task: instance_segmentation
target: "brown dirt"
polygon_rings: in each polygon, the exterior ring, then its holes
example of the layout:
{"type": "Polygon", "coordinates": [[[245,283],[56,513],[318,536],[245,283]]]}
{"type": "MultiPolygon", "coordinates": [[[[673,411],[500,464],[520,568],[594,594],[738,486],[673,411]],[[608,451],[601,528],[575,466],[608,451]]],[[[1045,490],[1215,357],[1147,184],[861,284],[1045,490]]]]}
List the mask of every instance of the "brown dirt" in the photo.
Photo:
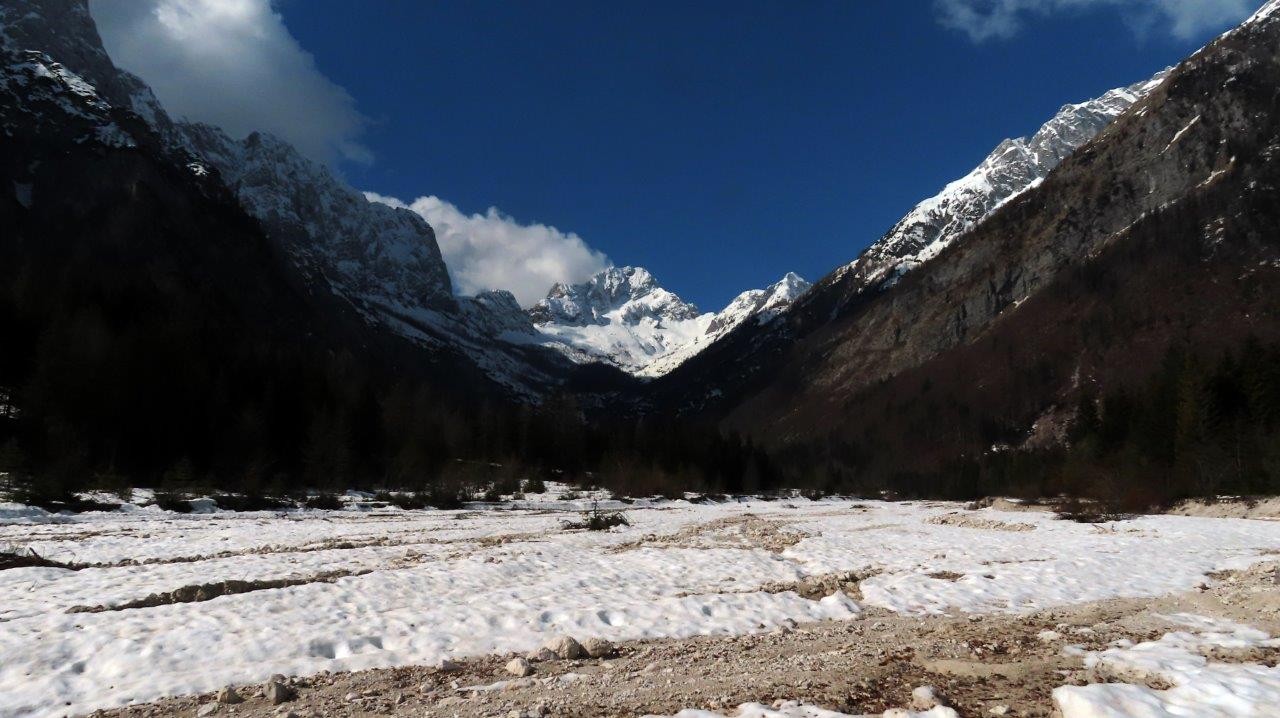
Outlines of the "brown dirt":
{"type": "Polygon", "coordinates": [[[758,589],[768,593],[793,592],[808,600],[818,600],[839,591],[855,600],[862,600],[861,582],[880,573],[880,569],[867,569],[865,570],[826,574],[804,578],[794,581],[783,581],[766,583],[758,589]]]}
{"type": "Polygon", "coordinates": [[[59,568],[71,570],[79,570],[85,566],[78,564],[60,562],[45,558],[37,554],[34,550],[27,549],[25,550],[10,550],[0,551],[0,570],[37,567],[44,567],[59,568]]]}
{"type": "Polygon", "coordinates": [[[1035,530],[1034,524],[1004,522],[964,513],[952,512],[927,519],[926,522],[931,524],[952,526],[977,529],[1016,532],[1023,532],[1035,530]]]}
{"type": "MultiPolygon", "coordinates": [[[[1062,655],[1066,643],[1097,651],[1116,639],[1152,640],[1179,628],[1160,615],[1187,612],[1239,621],[1280,634],[1280,564],[1272,563],[1222,575],[1212,587],[1157,599],[1120,599],[1040,611],[1033,614],[916,618],[871,609],[858,620],[807,624],[762,635],[639,641],[622,644],[611,659],[540,662],[530,678],[515,679],[502,668],[511,655],[494,655],[463,661],[451,673],[418,666],[290,679],[298,698],[284,706],[272,707],[254,686],[239,690],[249,700],[236,706],[220,706],[214,715],[260,716],[451,716],[470,718],[513,715],[588,716],[671,714],[683,708],[708,708],[731,714],[739,703],[797,700],[853,714],[874,713],[907,705],[914,686],[931,685],[964,717],[987,716],[995,706],[1007,706],[1011,716],[1048,718],[1053,715],[1050,693],[1057,685],[1079,685],[1114,677],[1085,671],[1079,659],[1062,655]]],[[[211,693],[98,713],[100,717],[190,715],[215,699],[211,693]]],[[[1219,660],[1277,660],[1273,651],[1252,655],[1225,655],[1219,660]]],[[[1129,676],[1158,688],[1162,687],[1155,677],[1129,676]]]]}
{"type": "Polygon", "coordinates": [[[299,578],[248,581],[240,580],[230,580],[205,584],[184,586],[171,591],[151,594],[143,598],[105,606],[75,606],[68,609],[66,613],[94,613],[153,607],[172,604],[201,602],[224,596],[317,583],[330,583],[342,577],[367,574],[372,570],[353,571],[349,570],[339,570],[299,578]]]}
{"type": "Polygon", "coordinates": [[[1223,518],[1241,518],[1271,520],[1280,520],[1280,497],[1256,499],[1243,498],[1211,501],[1201,500],[1192,500],[1181,503],[1169,510],[1170,514],[1189,516],[1223,518]]]}
{"type": "Polygon", "coordinates": [[[781,519],[765,518],[750,512],[715,520],[708,523],[686,527],[672,534],[660,535],[651,534],[619,545],[612,550],[618,552],[653,546],[668,548],[753,548],[779,553],[810,535],[788,528],[791,522],[781,519]]]}

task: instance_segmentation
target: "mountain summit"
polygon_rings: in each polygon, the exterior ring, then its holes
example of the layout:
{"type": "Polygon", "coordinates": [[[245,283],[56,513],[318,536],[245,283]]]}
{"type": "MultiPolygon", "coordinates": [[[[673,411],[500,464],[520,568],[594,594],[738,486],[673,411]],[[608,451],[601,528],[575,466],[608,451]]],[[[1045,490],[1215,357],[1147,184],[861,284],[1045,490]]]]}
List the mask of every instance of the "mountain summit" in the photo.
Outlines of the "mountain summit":
{"type": "Polygon", "coordinates": [[[595,361],[607,363],[644,378],[663,375],[753,316],[765,321],[784,309],[810,285],[793,272],[768,288],[744,291],[719,313],[705,313],[658,284],[651,273],[640,267],[614,267],[602,271],[580,284],[555,284],[546,297],[528,311],[537,329],[550,339],[550,343],[577,361],[595,361]]]}

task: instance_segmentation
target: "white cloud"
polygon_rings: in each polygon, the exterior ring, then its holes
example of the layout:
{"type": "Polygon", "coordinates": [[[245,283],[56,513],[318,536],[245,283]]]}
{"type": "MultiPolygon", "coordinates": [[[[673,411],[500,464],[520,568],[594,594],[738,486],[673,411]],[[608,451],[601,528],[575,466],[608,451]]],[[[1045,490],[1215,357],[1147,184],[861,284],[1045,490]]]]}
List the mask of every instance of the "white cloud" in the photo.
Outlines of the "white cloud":
{"type": "Polygon", "coordinates": [[[578,235],[541,224],[522,224],[491,206],[484,214],[465,214],[454,205],[435,196],[421,197],[408,204],[395,198],[366,192],[366,198],[393,206],[409,208],[423,217],[434,229],[456,290],[462,294],[472,294],[489,289],[508,289],[522,306],[529,307],[544,297],[552,285],[558,282],[580,282],[612,264],[606,255],[589,247],[578,235]]]}
{"type": "Polygon", "coordinates": [[[327,163],[339,158],[364,163],[372,161],[371,153],[358,140],[366,123],[349,94],[318,71],[312,56],[295,41],[269,0],[90,0],[90,6],[105,46],[116,64],[143,77],[171,115],[214,124],[239,137],[260,129],[287,140],[307,156],[327,163]]]}
{"type": "Polygon", "coordinates": [[[1013,37],[1020,29],[1027,16],[1046,16],[1058,12],[1098,7],[1109,7],[1119,10],[1132,27],[1145,33],[1155,27],[1162,27],[1179,39],[1189,39],[1206,30],[1218,29],[1242,20],[1257,6],[1257,0],[935,0],[938,21],[944,26],[964,32],[975,42],[1013,37]]]}

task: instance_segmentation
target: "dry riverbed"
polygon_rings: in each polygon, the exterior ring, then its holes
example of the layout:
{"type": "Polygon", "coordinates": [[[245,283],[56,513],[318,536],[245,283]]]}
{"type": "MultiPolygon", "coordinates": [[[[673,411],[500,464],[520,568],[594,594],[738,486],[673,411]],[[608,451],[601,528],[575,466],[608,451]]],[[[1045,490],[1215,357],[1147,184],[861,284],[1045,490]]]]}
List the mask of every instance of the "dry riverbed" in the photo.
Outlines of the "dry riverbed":
{"type": "Polygon", "coordinates": [[[1276,574],[1280,521],[1143,515],[1099,524],[1074,523],[1016,505],[828,500],[648,501],[629,503],[554,488],[549,494],[453,511],[409,511],[353,505],[341,510],[178,515],[141,504],[116,512],[61,516],[0,504],[0,542],[31,550],[42,559],[0,571],[0,716],[127,715],[459,715],[655,715],[831,718],[916,709],[905,718],[1050,714],[1059,705],[1066,718],[1117,718],[1139,703],[1198,718],[1268,717],[1248,706],[1280,705],[1276,574]],[[584,642],[611,640],[616,649],[596,658],[528,656],[547,641],[566,634],[584,642]],[[604,532],[566,528],[596,504],[626,513],[629,523],[604,532]],[[949,706],[928,709],[927,686],[949,706]]]}
{"type": "MultiPolygon", "coordinates": [[[[1241,622],[1274,634],[1280,633],[1280,572],[1276,563],[1264,563],[1245,570],[1220,573],[1198,590],[1156,599],[1115,599],[1018,615],[983,615],[919,618],[872,609],[856,620],[809,623],[746,636],[635,641],[618,644],[611,656],[595,659],[534,661],[532,676],[517,678],[506,667],[516,654],[495,655],[433,667],[419,666],[311,676],[286,681],[290,699],[275,706],[256,685],[235,688],[243,703],[219,703],[217,694],[184,697],[93,714],[101,718],[180,715],[297,716],[596,716],[669,715],[693,707],[733,716],[739,704],[795,701],[855,716],[912,706],[913,690],[926,685],[961,716],[1054,716],[1054,688],[1133,678],[1085,668],[1080,651],[1100,651],[1120,641],[1152,641],[1181,627],[1168,617],[1186,613],[1241,622]]],[[[1243,652],[1217,651],[1212,660],[1276,666],[1280,648],[1261,648],[1243,652]]],[[[1138,677],[1154,688],[1162,688],[1158,677],[1138,677]]]]}

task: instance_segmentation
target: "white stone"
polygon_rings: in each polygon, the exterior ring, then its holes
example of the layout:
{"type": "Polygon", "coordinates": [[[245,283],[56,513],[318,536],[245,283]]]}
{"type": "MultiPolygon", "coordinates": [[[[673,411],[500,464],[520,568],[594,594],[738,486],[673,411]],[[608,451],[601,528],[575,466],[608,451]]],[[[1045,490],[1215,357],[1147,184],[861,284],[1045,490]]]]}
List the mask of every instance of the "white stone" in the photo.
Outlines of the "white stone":
{"type": "Polygon", "coordinates": [[[534,672],[534,668],[528,660],[524,658],[514,658],[506,664],[506,670],[513,675],[520,677],[526,677],[530,675],[534,672]]]}

